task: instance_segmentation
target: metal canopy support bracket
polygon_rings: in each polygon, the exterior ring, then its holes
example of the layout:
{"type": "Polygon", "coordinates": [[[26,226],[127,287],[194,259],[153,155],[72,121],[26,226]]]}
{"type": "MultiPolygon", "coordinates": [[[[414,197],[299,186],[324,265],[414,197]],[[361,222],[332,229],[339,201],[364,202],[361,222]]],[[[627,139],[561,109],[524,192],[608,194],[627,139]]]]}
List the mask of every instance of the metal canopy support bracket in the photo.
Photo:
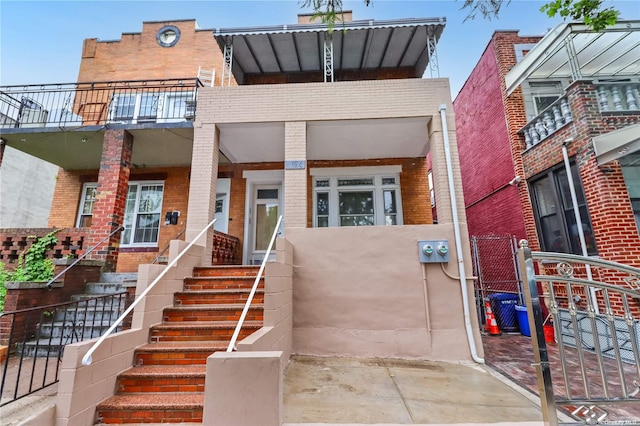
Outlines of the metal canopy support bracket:
{"type": "Polygon", "coordinates": [[[233,47],[232,38],[227,38],[224,48],[224,60],[222,70],[222,77],[221,86],[231,86],[231,80],[233,60],[233,47]]]}
{"type": "Polygon", "coordinates": [[[325,34],[324,41],[324,82],[331,81],[329,82],[334,82],[334,71],[333,40],[331,34],[325,34]]]}
{"type": "Polygon", "coordinates": [[[564,41],[566,51],[573,81],[576,81],[582,78],[582,76],[575,48],[573,41],[573,37],[569,34],[564,41]]]}
{"type": "Polygon", "coordinates": [[[437,52],[437,41],[435,33],[432,31],[428,31],[427,40],[427,51],[429,59],[429,63],[428,63],[430,75],[431,78],[434,78],[434,73],[436,78],[440,78],[439,69],[438,59],[437,52]]]}

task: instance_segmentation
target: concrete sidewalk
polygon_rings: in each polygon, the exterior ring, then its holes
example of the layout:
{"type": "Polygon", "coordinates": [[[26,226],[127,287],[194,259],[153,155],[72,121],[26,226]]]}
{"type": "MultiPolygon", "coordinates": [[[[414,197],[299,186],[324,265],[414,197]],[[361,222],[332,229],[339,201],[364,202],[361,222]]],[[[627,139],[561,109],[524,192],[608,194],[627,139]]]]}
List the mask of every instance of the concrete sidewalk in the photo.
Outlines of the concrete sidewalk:
{"type": "Polygon", "coordinates": [[[293,356],[287,368],[284,386],[284,421],[287,426],[322,424],[355,424],[384,425],[425,424],[503,424],[528,426],[541,425],[542,419],[536,396],[509,382],[486,367],[471,363],[456,363],[378,359],[328,358],[293,356]]]}

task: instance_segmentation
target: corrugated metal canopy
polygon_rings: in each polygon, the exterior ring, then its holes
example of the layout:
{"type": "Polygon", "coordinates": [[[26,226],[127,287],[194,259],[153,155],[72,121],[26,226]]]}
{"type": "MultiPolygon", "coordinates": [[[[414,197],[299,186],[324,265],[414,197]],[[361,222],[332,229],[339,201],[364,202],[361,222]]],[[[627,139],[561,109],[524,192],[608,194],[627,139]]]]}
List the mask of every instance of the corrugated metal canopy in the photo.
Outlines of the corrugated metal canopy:
{"type": "Polygon", "coordinates": [[[264,27],[221,29],[214,30],[214,35],[222,51],[227,44],[233,44],[233,75],[240,84],[247,74],[257,75],[306,72],[324,72],[324,37],[332,37],[334,49],[333,56],[334,73],[343,70],[368,70],[404,67],[414,67],[416,77],[421,77],[427,67],[430,55],[434,53],[428,51],[428,38],[433,39],[432,50],[440,37],[446,22],[445,18],[411,18],[413,19],[374,21],[356,21],[336,24],[334,31],[330,35],[326,24],[305,24],[264,27]]]}
{"type": "Polygon", "coordinates": [[[541,41],[526,54],[522,61],[515,65],[505,77],[508,95],[512,93],[522,82],[528,79],[594,78],[638,76],[640,72],[640,21],[622,21],[600,32],[594,32],[582,23],[569,23],[560,25],[545,35],[541,41]]]}

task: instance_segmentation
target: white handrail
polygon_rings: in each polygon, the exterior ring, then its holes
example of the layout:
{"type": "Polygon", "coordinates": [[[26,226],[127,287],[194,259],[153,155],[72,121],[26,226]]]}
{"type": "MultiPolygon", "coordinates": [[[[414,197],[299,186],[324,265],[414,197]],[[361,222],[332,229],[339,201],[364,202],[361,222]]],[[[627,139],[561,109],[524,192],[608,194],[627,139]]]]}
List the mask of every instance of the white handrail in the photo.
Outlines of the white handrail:
{"type": "Polygon", "coordinates": [[[250,293],[246,302],[244,308],[227,349],[226,352],[232,352],[235,348],[235,344],[252,301],[268,259],[275,239],[279,231],[282,219],[282,215],[279,217],[266,252],[259,270],[250,293]]]}
{"type": "Polygon", "coordinates": [[[163,270],[152,282],[132,303],[123,313],[95,343],[83,357],[82,362],[83,365],[90,365],[92,362],[92,355],[95,351],[103,342],[116,328],[135,307],[151,290],[178,261],[214,223],[217,219],[213,219],[187,246],[187,247],[178,254],[163,270]]]}

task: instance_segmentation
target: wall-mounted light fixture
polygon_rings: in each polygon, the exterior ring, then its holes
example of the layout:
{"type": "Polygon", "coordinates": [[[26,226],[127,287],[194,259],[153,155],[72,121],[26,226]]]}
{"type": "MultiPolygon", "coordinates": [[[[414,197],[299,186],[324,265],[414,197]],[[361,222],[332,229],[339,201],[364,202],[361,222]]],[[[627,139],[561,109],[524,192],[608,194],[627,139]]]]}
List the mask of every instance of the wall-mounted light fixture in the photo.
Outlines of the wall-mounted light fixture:
{"type": "Polygon", "coordinates": [[[517,186],[522,182],[522,178],[518,175],[516,175],[510,182],[509,180],[509,185],[513,186],[517,186]]]}

